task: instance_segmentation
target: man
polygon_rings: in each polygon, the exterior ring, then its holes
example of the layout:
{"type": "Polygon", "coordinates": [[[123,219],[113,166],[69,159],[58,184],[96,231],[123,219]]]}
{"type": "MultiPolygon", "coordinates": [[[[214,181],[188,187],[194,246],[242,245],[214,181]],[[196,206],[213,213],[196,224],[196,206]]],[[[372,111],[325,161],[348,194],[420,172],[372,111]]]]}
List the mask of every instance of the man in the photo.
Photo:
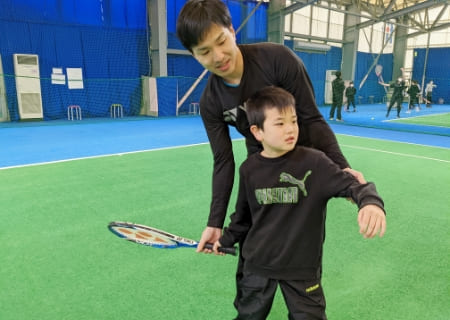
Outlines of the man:
{"type": "Polygon", "coordinates": [[[180,12],[177,22],[177,35],[184,46],[200,64],[212,73],[200,101],[201,116],[210,142],[214,158],[212,189],[212,199],[209,218],[198,245],[197,252],[212,252],[204,247],[206,242],[214,243],[221,235],[235,176],[235,165],[230,135],[228,126],[234,126],[245,137],[248,155],[259,151],[263,148],[250,132],[244,104],[253,93],[266,86],[273,85],[281,87],[291,93],[296,99],[296,108],[299,119],[299,126],[302,133],[297,144],[313,147],[321,150],[341,168],[353,173],[361,182],[365,182],[362,174],[350,168],[338,145],[336,138],[316,106],[312,84],[302,61],[290,50],[283,45],[266,43],[238,45],[228,9],[221,0],[191,0],[186,3],[180,12]]]}
{"type": "Polygon", "coordinates": [[[345,85],[343,80],[341,78],[341,72],[337,71],[335,75],[336,77],[332,82],[332,105],[329,116],[330,120],[334,120],[334,115],[337,108],[336,116],[336,120],[338,121],[342,121],[342,116],[341,112],[343,101],[343,94],[345,89],[345,85]]]}

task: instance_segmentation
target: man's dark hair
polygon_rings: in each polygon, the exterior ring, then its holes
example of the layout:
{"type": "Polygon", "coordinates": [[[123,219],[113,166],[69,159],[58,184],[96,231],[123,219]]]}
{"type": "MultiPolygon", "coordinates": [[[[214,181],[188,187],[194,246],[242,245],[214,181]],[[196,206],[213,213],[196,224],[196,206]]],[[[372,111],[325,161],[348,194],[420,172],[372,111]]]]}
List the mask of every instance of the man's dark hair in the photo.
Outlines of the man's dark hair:
{"type": "Polygon", "coordinates": [[[213,24],[228,28],[232,26],[232,22],[230,13],[224,2],[220,0],[191,0],[186,2],[179,14],[177,21],[177,26],[176,30],[177,36],[185,48],[192,52],[192,47],[196,46],[210,29],[213,24]]]}
{"type": "Polygon", "coordinates": [[[275,108],[282,112],[286,109],[290,107],[295,107],[295,99],[292,94],[282,88],[273,86],[269,86],[262,89],[258,91],[249,98],[246,103],[246,107],[247,117],[250,125],[255,125],[259,128],[263,129],[263,124],[265,120],[265,110],[275,108]]]}

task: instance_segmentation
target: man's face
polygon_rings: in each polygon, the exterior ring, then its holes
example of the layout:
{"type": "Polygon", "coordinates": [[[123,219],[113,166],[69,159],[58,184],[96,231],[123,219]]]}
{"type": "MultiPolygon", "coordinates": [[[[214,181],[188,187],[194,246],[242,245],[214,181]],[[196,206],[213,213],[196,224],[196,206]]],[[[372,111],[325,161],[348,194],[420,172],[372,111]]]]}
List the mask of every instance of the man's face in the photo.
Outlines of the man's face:
{"type": "Polygon", "coordinates": [[[213,24],[209,31],[205,35],[203,39],[195,46],[191,48],[194,58],[205,68],[218,76],[222,77],[226,81],[232,83],[236,79],[240,80],[243,70],[242,63],[240,63],[240,52],[236,42],[234,29],[231,27],[229,28],[223,27],[213,24]]]}

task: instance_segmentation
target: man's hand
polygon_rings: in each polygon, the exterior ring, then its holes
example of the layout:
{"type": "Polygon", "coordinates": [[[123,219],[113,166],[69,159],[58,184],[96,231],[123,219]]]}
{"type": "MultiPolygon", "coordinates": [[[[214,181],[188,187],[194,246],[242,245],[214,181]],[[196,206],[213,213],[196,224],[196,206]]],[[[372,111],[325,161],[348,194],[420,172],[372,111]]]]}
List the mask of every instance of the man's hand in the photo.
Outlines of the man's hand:
{"type": "Polygon", "coordinates": [[[222,228],[206,227],[203,232],[201,238],[197,247],[196,252],[212,253],[212,250],[204,248],[204,247],[206,243],[210,243],[214,244],[219,239],[222,234],[222,228]]]}
{"type": "Polygon", "coordinates": [[[366,238],[372,238],[378,234],[380,238],[383,236],[386,230],[386,218],[384,213],[382,209],[375,205],[367,205],[359,210],[358,217],[358,222],[360,230],[358,231],[366,238]]]}
{"type": "Polygon", "coordinates": [[[363,184],[367,183],[367,182],[364,177],[362,173],[353,169],[349,168],[346,168],[342,170],[345,171],[346,171],[353,175],[358,181],[359,183],[363,184]]]}

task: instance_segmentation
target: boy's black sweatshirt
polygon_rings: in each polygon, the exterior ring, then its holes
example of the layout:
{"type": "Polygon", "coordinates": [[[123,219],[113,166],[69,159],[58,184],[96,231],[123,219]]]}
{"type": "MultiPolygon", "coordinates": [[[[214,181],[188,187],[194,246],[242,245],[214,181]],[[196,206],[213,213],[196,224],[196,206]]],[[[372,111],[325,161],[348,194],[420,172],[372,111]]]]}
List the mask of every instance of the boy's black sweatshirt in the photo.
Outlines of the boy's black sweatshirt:
{"type": "MultiPolygon", "coordinates": [[[[341,169],[320,151],[304,147],[297,148],[278,158],[265,158],[258,153],[251,155],[240,167],[239,193],[235,212],[231,217],[230,225],[225,230],[219,242],[224,246],[232,246],[246,237],[241,250],[246,263],[244,269],[268,278],[288,280],[317,279],[320,275],[325,228],[326,208],[328,200],[333,197],[352,198],[359,208],[372,203],[383,209],[384,204],[373,183],[361,184],[350,174],[341,169]]],[[[349,230],[354,230],[355,226],[349,226],[349,230]]]]}

